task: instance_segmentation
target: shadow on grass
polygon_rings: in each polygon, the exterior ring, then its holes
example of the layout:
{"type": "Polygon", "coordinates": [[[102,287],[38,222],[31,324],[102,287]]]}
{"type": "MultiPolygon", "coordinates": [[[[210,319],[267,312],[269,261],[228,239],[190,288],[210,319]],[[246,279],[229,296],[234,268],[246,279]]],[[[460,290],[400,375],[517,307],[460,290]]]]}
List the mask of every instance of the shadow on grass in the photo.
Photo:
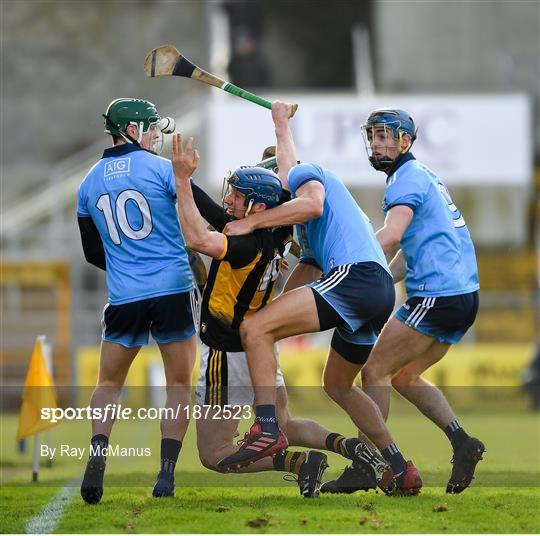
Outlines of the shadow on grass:
{"type": "MultiPolygon", "coordinates": [[[[291,483],[282,480],[284,473],[270,472],[243,474],[222,474],[209,471],[205,472],[198,472],[182,471],[181,467],[176,470],[176,487],[187,487],[202,488],[211,487],[220,488],[243,487],[257,487],[268,488],[291,487],[291,483]]],[[[480,469],[474,481],[474,487],[540,487],[540,472],[516,472],[504,471],[488,472],[480,469]]],[[[104,483],[105,487],[148,487],[154,484],[155,475],[147,471],[123,473],[115,472],[106,472],[104,483]]],[[[65,478],[48,479],[44,470],[42,471],[42,480],[36,483],[29,483],[27,477],[9,482],[3,482],[3,487],[51,487],[68,485],[65,478]]],[[[443,472],[423,472],[422,476],[425,487],[445,487],[451,470],[443,472]]],[[[82,479],[84,467],[82,465],[80,473],[82,479]]],[[[335,477],[329,476],[326,481],[335,477]]]]}

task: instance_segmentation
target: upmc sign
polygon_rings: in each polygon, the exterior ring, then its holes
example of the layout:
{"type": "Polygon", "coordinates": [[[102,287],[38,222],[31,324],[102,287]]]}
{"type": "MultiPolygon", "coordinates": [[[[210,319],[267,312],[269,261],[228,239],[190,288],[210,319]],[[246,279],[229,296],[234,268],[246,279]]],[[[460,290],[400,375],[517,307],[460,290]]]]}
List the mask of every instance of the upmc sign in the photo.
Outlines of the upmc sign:
{"type": "MultiPolygon", "coordinates": [[[[368,99],[350,95],[331,95],[296,94],[280,96],[282,100],[299,103],[297,114],[290,122],[296,145],[298,160],[317,163],[334,171],[349,185],[365,186],[380,185],[384,177],[369,166],[360,127],[372,110],[384,107],[401,108],[411,113],[418,128],[418,138],[413,147],[414,155],[440,175],[448,185],[526,185],[532,177],[532,134],[530,105],[527,96],[522,94],[498,95],[380,96],[368,99]]],[[[212,180],[217,181],[227,170],[257,162],[266,146],[276,143],[270,111],[245,101],[225,96],[212,100],[208,107],[209,152],[206,156],[212,180]]]]}

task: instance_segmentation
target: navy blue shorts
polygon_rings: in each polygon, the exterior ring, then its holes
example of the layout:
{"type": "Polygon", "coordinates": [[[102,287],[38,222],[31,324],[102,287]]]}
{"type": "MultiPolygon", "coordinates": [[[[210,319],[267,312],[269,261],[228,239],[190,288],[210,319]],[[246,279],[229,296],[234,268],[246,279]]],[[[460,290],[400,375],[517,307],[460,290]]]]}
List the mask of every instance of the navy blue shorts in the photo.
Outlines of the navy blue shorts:
{"type": "Polygon", "coordinates": [[[373,345],[392,312],[395,300],[395,294],[392,276],[380,265],[374,262],[364,262],[338,266],[320,279],[308,285],[314,291],[318,309],[321,331],[335,327],[339,337],[348,343],[359,345],[373,345]],[[321,298],[337,313],[333,315],[327,315],[323,313],[323,308],[319,306],[321,298]]]}
{"type": "Polygon", "coordinates": [[[195,303],[195,296],[194,291],[156,297],[129,303],[118,305],[107,304],[104,309],[102,321],[102,339],[109,342],[116,343],[128,348],[147,345],[149,341],[149,333],[151,333],[154,340],[159,343],[180,342],[192,337],[195,333],[194,319],[195,303]]]}
{"type": "Polygon", "coordinates": [[[373,348],[374,344],[356,344],[348,342],[342,338],[337,329],[334,331],[330,346],[344,359],[349,362],[358,365],[363,365],[366,363],[370,353],[373,348]]]}
{"type": "Polygon", "coordinates": [[[478,291],[470,293],[444,297],[413,297],[407,300],[395,314],[396,318],[407,325],[426,335],[435,338],[440,342],[455,344],[459,341],[474,322],[478,311],[479,303],[478,291]]]}

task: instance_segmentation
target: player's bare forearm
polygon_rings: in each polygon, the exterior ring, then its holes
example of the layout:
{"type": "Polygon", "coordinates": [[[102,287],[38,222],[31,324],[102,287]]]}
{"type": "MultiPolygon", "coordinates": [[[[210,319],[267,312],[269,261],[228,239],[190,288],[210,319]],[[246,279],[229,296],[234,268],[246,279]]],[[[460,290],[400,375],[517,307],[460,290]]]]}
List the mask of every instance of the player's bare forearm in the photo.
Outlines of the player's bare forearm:
{"type": "Polygon", "coordinates": [[[396,241],[396,237],[388,227],[384,226],[376,232],[376,236],[382,248],[387,260],[387,263],[391,261],[398,250],[400,246],[399,240],[396,241]]]}
{"type": "Polygon", "coordinates": [[[178,203],[178,212],[183,233],[188,247],[192,249],[197,250],[195,246],[203,242],[208,232],[203,219],[195,203],[191,186],[191,181],[188,179],[177,179],[176,184],[178,203]]]}
{"type": "Polygon", "coordinates": [[[292,225],[305,222],[320,216],[322,212],[320,204],[316,199],[307,196],[296,198],[270,210],[267,210],[253,215],[254,221],[254,229],[266,228],[271,227],[292,225]]]}
{"type": "Polygon", "coordinates": [[[289,122],[290,111],[291,105],[275,100],[272,104],[272,117],[275,125],[276,143],[276,153],[278,169],[278,174],[284,188],[289,189],[287,177],[291,168],[295,166],[297,162],[294,140],[290,129],[289,122]]]}
{"type": "Polygon", "coordinates": [[[406,272],[406,263],[401,249],[400,248],[392,260],[389,265],[395,284],[401,281],[405,278],[406,272]]]}
{"type": "Polygon", "coordinates": [[[414,215],[412,209],[404,205],[398,205],[391,208],[388,212],[383,227],[377,231],[376,236],[382,248],[389,263],[395,255],[400,246],[400,242],[402,237],[410,223],[414,215]]]}
{"type": "Polygon", "coordinates": [[[225,234],[230,235],[243,235],[248,234],[258,229],[268,228],[291,225],[304,222],[320,215],[317,210],[313,200],[306,198],[297,198],[277,207],[254,214],[240,220],[233,221],[227,224],[224,230],[225,234]]]}
{"type": "Polygon", "coordinates": [[[298,197],[279,206],[259,212],[239,220],[230,222],[225,226],[224,233],[228,235],[246,235],[258,229],[292,225],[305,222],[321,216],[323,212],[325,195],[323,186],[319,182],[313,181],[308,181],[297,190],[298,197]]]}

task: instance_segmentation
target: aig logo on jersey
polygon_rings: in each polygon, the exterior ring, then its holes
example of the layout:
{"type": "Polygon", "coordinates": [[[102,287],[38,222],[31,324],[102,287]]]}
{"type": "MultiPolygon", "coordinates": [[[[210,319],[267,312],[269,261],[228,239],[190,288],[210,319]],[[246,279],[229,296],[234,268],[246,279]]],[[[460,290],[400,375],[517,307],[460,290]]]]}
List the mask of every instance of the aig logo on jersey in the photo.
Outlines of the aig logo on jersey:
{"type": "Polygon", "coordinates": [[[130,158],[121,158],[119,159],[115,159],[105,164],[104,173],[104,178],[111,180],[119,176],[123,176],[129,174],[130,170],[130,158]]]}

